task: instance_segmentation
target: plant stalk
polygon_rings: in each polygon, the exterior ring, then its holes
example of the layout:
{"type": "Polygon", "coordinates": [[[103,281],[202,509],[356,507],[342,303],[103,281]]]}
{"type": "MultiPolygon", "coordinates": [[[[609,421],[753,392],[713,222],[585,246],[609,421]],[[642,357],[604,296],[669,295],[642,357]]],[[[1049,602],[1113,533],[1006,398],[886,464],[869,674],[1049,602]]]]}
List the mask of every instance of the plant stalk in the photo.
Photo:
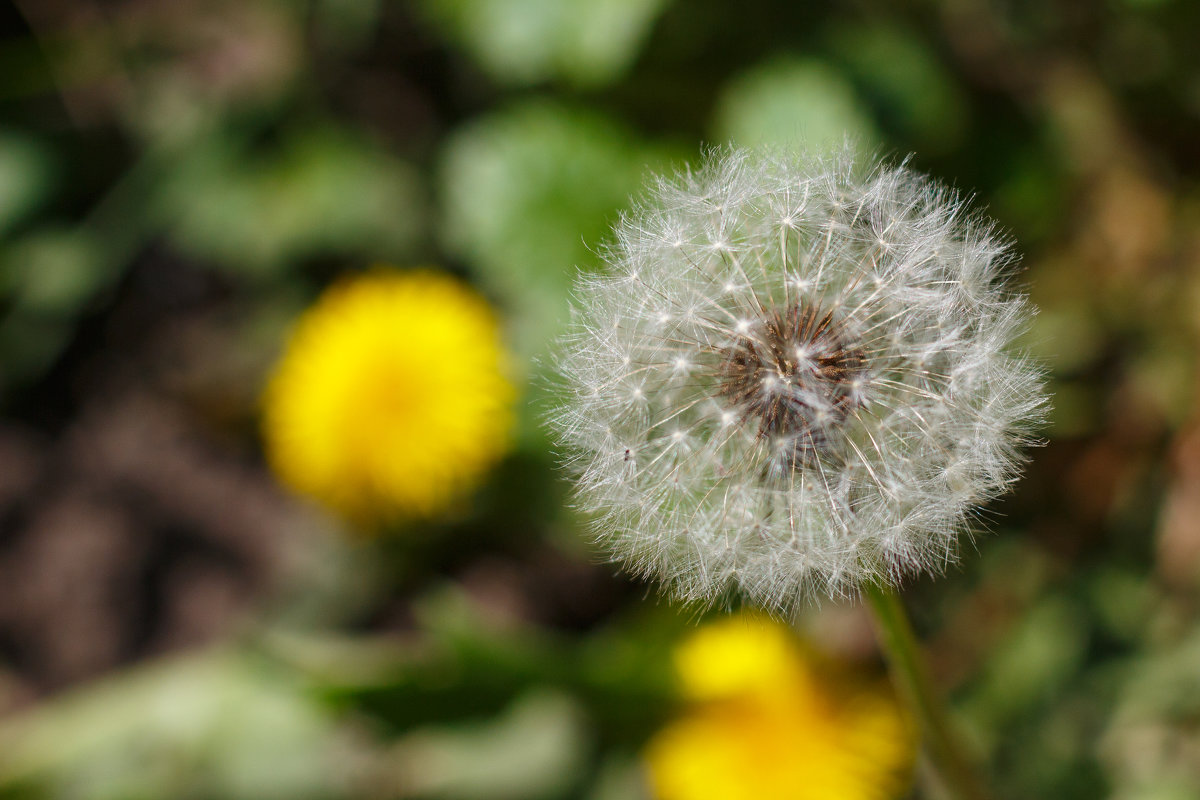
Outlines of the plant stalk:
{"type": "Polygon", "coordinates": [[[930,677],[910,622],[898,595],[889,589],[874,584],[863,589],[863,596],[872,609],[876,627],[898,690],[917,719],[928,754],[950,797],[956,800],[989,800],[989,795],[973,769],[952,729],[945,707],[930,677]]]}

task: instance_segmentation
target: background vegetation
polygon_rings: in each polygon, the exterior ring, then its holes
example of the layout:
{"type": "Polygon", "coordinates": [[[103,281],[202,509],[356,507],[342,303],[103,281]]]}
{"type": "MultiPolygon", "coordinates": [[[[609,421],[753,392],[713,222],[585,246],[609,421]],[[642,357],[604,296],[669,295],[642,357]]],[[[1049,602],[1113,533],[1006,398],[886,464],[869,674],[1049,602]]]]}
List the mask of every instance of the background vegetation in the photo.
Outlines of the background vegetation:
{"type": "MultiPolygon", "coordinates": [[[[598,269],[597,246],[649,171],[693,159],[706,141],[839,143],[844,134],[966,190],[1012,234],[1024,259],[1018,279],[1042,309],[1026,343],[1047,365],[1056,406],[1042,447],[1015,494],[988,511],[988,528],[949,576],[916,582],[905,591],[937,673],[1001,796],[1180,800],[1200,795],[1200,419],[1196,404],[1200,288],[1200,6],[1190,0],[859,0],[850,3],[678,0],[9,0],[0,6],[0,795],[16,797],[336,798],[341,797],[635,798],[643,795],[639,752],[677,706],[668,653],[698,618],[596,562],[536,420],[548,343],[560,326],[575,269],[598,269]],[[290,322],[336,277],[377,263],[445,268],[467,278],[496,304],[519,362],[523,415],[514,451],[456,516],[368,540],[277,487],[260,455],[258,393],[290,322]]],[[[871,630],[855,605],[826,604],[799,622],[824,650],[877,667],[871,630]]]]}

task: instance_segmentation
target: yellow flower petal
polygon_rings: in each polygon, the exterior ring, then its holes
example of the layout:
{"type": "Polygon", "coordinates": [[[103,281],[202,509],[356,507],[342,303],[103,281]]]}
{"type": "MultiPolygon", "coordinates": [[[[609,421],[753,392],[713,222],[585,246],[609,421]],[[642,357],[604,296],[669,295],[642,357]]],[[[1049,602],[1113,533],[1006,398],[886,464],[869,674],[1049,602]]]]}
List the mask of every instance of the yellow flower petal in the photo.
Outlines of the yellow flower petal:
{"type": "Polygon", "coordinates": [[[793,683],[798,679],[797,670],[804,666],[795,653],[797,641],[789,631],[753,616],[730,616],[704,626],[677,647],[674,656],[675,664],[685,696],[697,700],[710,700],[762,690],[770,691],[776,687],[793,683]]]}
{"type": "Polygon", "coordinates": [[[645,757],[655,798],[661,800],[892,800],[905,792],[915,755],[916,737],[909,720],[886,686],[864,681],[801,647],[789,629],[764,619],[735,617],[704,627],[680,646],[676,656],[686,694],[697,701],[686,714],[660,730],[647,745],[645,757]]]}
{"type": "Polygon", "coordinates": [[[497,322],[487,302],[453,278],[433,272],[400,273],[381,270],[334,285],[298,321],[264,394],[263,432],[269,463],[287,485],[356,520],[435,515],[472,487],[507,448],[512,427],[514,390],[507,376],[507,357],[499,339],[497,322]]]}

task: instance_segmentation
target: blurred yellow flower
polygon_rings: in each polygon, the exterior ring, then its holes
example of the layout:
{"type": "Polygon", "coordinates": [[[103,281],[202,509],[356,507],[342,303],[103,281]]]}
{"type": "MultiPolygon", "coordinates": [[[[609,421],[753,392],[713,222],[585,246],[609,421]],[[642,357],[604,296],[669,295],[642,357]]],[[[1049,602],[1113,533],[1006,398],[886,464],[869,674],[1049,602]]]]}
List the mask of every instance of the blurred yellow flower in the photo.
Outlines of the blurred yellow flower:
{"type": "Polygon", "coordinates": [[[887,685],[868,682],[803,647],[788,628],[759,617],[737,616],[705,626],[676,649],[676,664],[684,697],[693,704],[690,711],[658,732],[646,747],[645,758],[656,800],[892,800],[903,795],[908,786],[916,750],[916,732],[887,685]]]}
{"type": "Polygon", "coordinates": [[[269,380],[263,399],[263,431],[268,461],[284,483],[356,521],[434,515],[461,497],[504,452],[510,439],[514,390],[507,376],[507,356],[500,341],[497,320],[485,300],[453,278],[432,271],[394,272],[381,269],[334,285],[297,321],[282,357],[269,380]]]}

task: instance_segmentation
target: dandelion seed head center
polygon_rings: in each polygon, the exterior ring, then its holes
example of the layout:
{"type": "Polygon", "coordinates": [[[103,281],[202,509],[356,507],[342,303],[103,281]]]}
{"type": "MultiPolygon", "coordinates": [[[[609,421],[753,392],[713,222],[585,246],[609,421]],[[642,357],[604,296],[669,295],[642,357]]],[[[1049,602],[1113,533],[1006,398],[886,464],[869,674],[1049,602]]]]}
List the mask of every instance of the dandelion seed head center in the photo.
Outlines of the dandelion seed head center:
{"type": "Polygon", "coordinates": [[[829,445],[828,429],[843,422],[861,402],[866,381],[866,355],[845,326],[830,310],[804,301],[768,310],[750,335],[749,330],[722,353],[718,391],[748,425],[756,428],[759,436],[790,446],[808,449],[821,449],[829,445]]]}
{"type": "Polygon", "coordinates": [[[1003,285],[1011,252],[986,219],[970,215],[960,195],[905,167],[858,162],[850,152],[824,158],[729,150],[677,175],[656,181],[645,200],[620,222],[608,252],[612,275],[581,278],[569,333],[563,337],[560,368],[570,388],[551,420],[569,454],[580,505],[596,515],[596,536],[613,557],[641,575],[659,578],[682,600],[717,604],[735,590],[756,604],[787,614],[812,595],[843,596],[866,582],[892,584],[905,575],[942,570],[957,557],[974,507],[1002,493],[1019,474],[1020,449],[1043,415],[1044,393],[1036,364],[1014,347],[1030,315],[1025,298],[1003,285]]]}

